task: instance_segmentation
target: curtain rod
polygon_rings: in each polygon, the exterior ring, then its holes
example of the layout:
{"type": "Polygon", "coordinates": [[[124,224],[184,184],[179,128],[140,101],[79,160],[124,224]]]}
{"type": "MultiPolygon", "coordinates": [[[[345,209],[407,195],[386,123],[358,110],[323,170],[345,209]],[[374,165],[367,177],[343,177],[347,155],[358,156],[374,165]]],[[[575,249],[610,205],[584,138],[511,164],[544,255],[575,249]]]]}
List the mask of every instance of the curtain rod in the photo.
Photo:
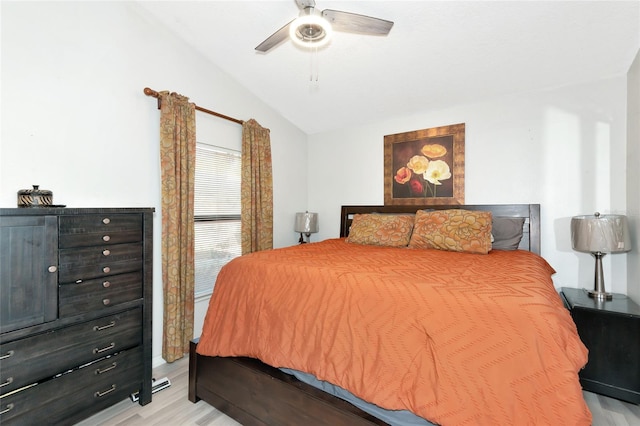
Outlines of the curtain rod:
{"type": "MultiPolygon", "coordinates": [[[[195,109],[199,111],[203,112],[237,123],[241,125],[244,124],[244,121],[227,116],[195,105],[195,109]]],[[[159,93],[145,86],[144,92],[147,96],[151,96],[158,99],[158,109],[160,109],[160,102],[161,102],[159,93]]]]}

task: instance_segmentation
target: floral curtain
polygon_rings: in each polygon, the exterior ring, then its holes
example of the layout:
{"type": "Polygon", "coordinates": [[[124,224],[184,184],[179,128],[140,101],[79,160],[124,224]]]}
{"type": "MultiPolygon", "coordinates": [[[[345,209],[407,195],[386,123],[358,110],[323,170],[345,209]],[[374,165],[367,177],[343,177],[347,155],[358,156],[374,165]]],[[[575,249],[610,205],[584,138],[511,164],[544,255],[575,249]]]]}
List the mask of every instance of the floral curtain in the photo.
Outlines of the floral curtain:
{"type": "Polygon", "coordinates": [[[195,104],[189,103],[187,97],[165,91],[160,93],[161,110],[160,127],[160,144],[162,191],[162,272],[164,307],[162,356],[169,363],[181,358],[188,352],[189,342],[193,337],[194,309],[194,191],[196,139],[195,132],[195,104]]]}
{"type": "Polygon", "coordinates": [[[241,198],[241,228],[242,254],[273,248],[273,200],[272,177],[272,162],[270,144],[270,131],[260,126],[255,120],[252,119],[243,123],[242,142],[242,157],[241,198]]]}

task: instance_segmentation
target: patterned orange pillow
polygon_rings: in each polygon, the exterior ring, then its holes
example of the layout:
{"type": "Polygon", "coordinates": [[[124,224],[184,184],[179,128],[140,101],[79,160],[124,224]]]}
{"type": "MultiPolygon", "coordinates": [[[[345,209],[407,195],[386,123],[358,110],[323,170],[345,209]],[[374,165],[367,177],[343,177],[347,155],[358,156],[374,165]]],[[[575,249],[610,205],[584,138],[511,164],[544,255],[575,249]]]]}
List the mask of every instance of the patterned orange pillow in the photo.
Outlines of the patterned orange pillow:
{"type": "Polygon", "coordinates": [[[414,215],[366,214],[355,214],[346,241],[350,243],[397,247],[406,247],[410,239],[414,224],[414,215]]]}
{"type": "Polygon", "coordinates": [[[451,251],[487,254],[492,248],[491,242],[492,216],[491,212],[479,211],[472,211],[461,209],[452,209],[448,210],[418,211],[415,218],[414,230],[409,243],[409,248],[428,248],[451,251]]]}

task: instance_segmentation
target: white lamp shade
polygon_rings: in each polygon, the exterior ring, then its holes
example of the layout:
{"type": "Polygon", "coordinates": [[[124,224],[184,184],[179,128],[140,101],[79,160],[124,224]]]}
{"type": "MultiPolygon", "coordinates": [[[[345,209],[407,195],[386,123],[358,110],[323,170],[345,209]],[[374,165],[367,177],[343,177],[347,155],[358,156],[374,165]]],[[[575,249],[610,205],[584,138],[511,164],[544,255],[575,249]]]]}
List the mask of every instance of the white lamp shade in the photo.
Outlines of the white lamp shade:
{"type": "Polygon", "coordinates": [[[295,232],[304,233],[316,233],[319,231],[318,218],[318,213],[300,212],[296,213],[294,229],[295,232]]]}
{"type": "Polygon", "coordinates": [[[590,216],[581,216],[573,217],[571,221],[571,230],[572,246],[574,250],[589,253],[609,253],[626,252],[631,250],[631,246],[627,220],[626,216],[622,215],[603,215],[597,214],[590,216]]]}

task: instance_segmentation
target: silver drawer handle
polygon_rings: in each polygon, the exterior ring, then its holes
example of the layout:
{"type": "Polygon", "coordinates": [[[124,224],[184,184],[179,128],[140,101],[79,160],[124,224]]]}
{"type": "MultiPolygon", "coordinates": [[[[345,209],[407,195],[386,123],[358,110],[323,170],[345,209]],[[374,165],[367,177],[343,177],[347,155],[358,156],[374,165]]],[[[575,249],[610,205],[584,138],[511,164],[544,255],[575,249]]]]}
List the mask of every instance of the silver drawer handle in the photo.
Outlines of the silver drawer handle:
{"type": "Polygon", "coordinates": [[[103,369],[97,369],[95,370],[95,374],[98,375],[102,374],[116,368],[118,363],[114,362],[113,361],[112,365],[103,369]]]}
{"type": "Polygon", "coordinates": [[[104,299],[103,300],[103,305],[108,306],[110,303],[110,299],[106,298],[104,299]]]}
{"type": "Polygon", "coordinates": [[[107,242],[110,241],[110,237],[109,235],[105,235],[102,237],[103,241],[107,242]]]}
{"type": "Polygon", "coordinates": [[[4,387],[5,386],[10,385],[13,381],[13,377],[9,377],[4,383],[0,384],[0,388],[4,387]]]}
{"type": "Polygon", "coordinates": [[[96,354],[108,351],[109,350],[114,348],[115,347],[115,343],[113,341],[112,343],[105,347],[101,349],[95,348],[93,349],[93,353],[96,354]]]}
{"type": "Polygon", "coordinates": [[[113,385],[108,389],[102,392],[97,391],[94,395],[96,397],[101,397],[106,395],[116,390],[116,386],[115,384],[111,384],[113,385]]]}
{"type": "Polygon", "coordinates": [[[48,267],[48,271],[51,273],[53,273],[57,271],[57,267],[54,265],[48,267]]]}
{"type": "Polygon", "coordinates": [[[110,267],[106,266],[107,267],[103,267],[102,269],[104,273],[109,273],[111,271],[110,267]]]}
{"type": "Polygon", "coordinates": [[[12,410],[14,408],[14,404],[12,403],[8,403],[5,410],[0,411],[0,415],[5,414],[12,410]]]}
{"type": "Polygon", "coordinates": [[[104,281],[102,284],[104,288],[109,288],[111,285],[112,284],[108,281],[104,281]]]}
{"type": "Polygon", "coordinates": [[[5,355],[0,356],[0,360],[3,360],[9,358],[14,355],[14,351],[12,350],[5,352],[5,355]]]}
{"type": "Polygon", "coordinates": [[[116,321],[112,321],[108,324],[103,326],[94,326],[93,329],[95,331],[101,331],[115,326],[116,325],[116,321]]]}
{"type": "Polygon", "coordinates": [[[103,224],[108,224],[110,223],[110,219],[109,218],[105,218],[102,220],[103,224]]]}
{"type": "Polygon", "coordinates": [[[105,256],[109,256],[110,254],[110,250],[108,249],[104,249],[106,250],[103,250],[102,254],[105,256]]]}

